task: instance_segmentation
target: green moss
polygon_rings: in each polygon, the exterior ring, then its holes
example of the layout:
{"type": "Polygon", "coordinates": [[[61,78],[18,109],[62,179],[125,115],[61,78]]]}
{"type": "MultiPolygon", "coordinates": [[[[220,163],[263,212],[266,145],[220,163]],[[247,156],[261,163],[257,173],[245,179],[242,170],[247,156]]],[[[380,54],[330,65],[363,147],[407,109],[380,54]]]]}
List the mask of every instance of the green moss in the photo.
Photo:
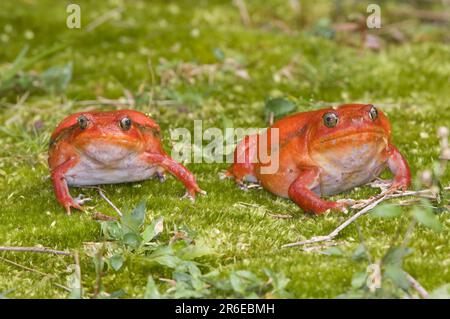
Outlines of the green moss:
{"type": "MultiPolygon", "coordinates": [[[[3,1],[0,5],[0,35],[7,34],[9,40],[3,43],[0,52],[0,71],[4,70],[27,43],[32,55],[60,42],[66,45],[62,51],[33,65],[32,69],[38,72],[73,60],[74,71],[72,80],[64,97],[33,93],[21,104],[15,104],[17,98],[9,96],[0,101],[0,127],[0,241],[1,245],[33,246],[38,244],[58,249],[83,249],[83,243],[100,240],[100,227],[87,213],[76,213],[68,218],[55,200],[46,163],[46,151],[49,135],[60,120],[70,113],[87,108],[77,102],[102,96],[114,99],[123,96],[125,88],[135,94],[141,85],[153,95],[153,102],[139,104],[135,108],[152,114],[164,130],[165,147],[169,149],[169,128],[180,127],[192,128],[192,119],[204,119],[204,127],[222,126],[225,118],[232,120],[236,127],[264,127],[264,101],[270,96],[286,95],[297,102],[299,112],[333,103],[365,101],[379,105],[388,115],[392,123],[394,142],[407,157],[414,175],[438,158],[437,127],[450,124],[448,79],[450,74],[449,47],[438,40],[423,42],[411,40],[401,45],[389,44],[379,53],[365,52],[341,42],[318,37],[307,30],[288,35],[271,25],[277,19],[285,19],[291,28],[297,28],[295,18],[285,6],[287,1],[273,1],[272,5],[262,7],[258,2],[248,2],[255,26],[250,28],[242,27],[237,9],[227,3],[199,1],[195,7],[185,0],[176,4],[112,1],[100,6],[98,1],[81,1],[83,29],[71,30],[65,27],[65,6],[53,0],[14,2],[3,1]],[[219,71],[211,83],[206,75],[191,83],[176,77],[169,85],[160,85],[161,59],[175,63],[188,62],[197,65],[219,63],[213,52],[218,48],[229,58],[239,61],[248,72],[250,80],[238,77],[231,71],[219,71]],[[110,19],[89,33],[84,27],[104,13],[118,7],[123,8],[119,19],[110,19]],[[275,82],[274,74],[295,59],[292,78],[275,82]],[[171,105],[157,104],[154,100],[172,101],[171,105]],[[43,123],[42,129],[34,130],[35,122],[43,123]],[[26,31],[32,31],[33,39],[24,37],[26,31]],[[12,30],[1,29],[6,25],[12,26],[12,30]]],[[[316,217],[305,215],[290,201],[276,197],[263,190],[240,191],[231,180],[219,181],[218,174],[227,164],[189,164],[189,168],[197,177],[202,188],[208,191],[207,197],[199,197],[195,204],[179,199],[185,190],[173,177],[163,184],[153,180],[130,184],[104,186],[107,196],[122,209],[133,207],[143,198],[147,199],[150,217],[163,216],[167,227],[184,224],[198,232],[198,237],[217,252],[208,262],[225,274],[237,269],[248,269],[259,274],[264,267],[283,272],[291,279],[288,289],[296,297],[334,297],[348,289],[353,273],[359,266],[346,259],[279,247],[285,243],[328,233],[348,217],[338,214],[316,217]],[[292,214],[293,219],[273,219],[265,211],[277,214],[292,214]],[[253,204],[263,208],[236,205],[238,201],[253,204]]],[[[429,290],[450,282],[448,241],[450,221],[447,213],[438,216],[445,227],[441,233],[418,227],[412,236],[413,254],[407,258],[406,269],[429,290]]],[[[66,292],[52,284],[53,280],[0,261],[0,292],[11,290],[11,297],[66,297],[66,292]]],[[[363,216],[358,223],[373,255],[380,257],[396,236],[398,229],[406,228],[407,216],[395,219],[381,220],[363,216]]],[[[123,288],[129,297],[141,297],[148,277],[155,269],[133,261],[130,255],[122,271],[109,273],[104,282],[110,292],[123,288]]],[[[64,285],[70,258],[21,253],[0,253],[3,257],[53,275],[64,285]]],[[[93,198],[91,210],[113,215],[113,211],[93,189],[72,189],[72,196],[82,193],[93,198]]],[[[352,226],[342,232],[339,238],[345,250],[353,250],[358,244],[357,228],[352,226]]],[[[83,282],[92,291],[96,274],[89,257],[82,256],[83,282]]],[[[364,187],[336,197],[366,198],[375,191],[364,187]]],[[[317,19],[329,7],[320,0],[310,19],[317,19]]],[[[448,170],[442,182],[449,185],[450,174],[448,170]]],[[[114,106],[100,106],[101,110],[114,106]]]]}

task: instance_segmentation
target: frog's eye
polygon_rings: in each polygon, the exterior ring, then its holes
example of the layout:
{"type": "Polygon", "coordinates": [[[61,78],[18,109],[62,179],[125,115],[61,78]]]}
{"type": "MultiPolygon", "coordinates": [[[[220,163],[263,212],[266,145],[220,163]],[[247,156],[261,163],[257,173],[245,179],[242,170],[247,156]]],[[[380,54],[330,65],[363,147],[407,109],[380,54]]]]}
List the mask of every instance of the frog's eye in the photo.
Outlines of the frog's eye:
{"type": "Polygon", "coordinates": [[[125,117],[120,120],[120,127],[124,130],[129,130],[131,126],[132,122],[130,121],[132,120],[127,117],[125,117]]]}
{"type": "Polygon", "coordinates": [[[80,128],[81,130],[82,128],[82,130],[86,128],[88,124],[88,120],[85,115],[80,115],[77,119],[78,124],[80,128]]]}
{"type": "Polygon", "coordinates": [[[328,112],[323,115],[323,119],[325,126],[329,127],[330,128],[334,127],[338,124],[339,118],[337,114],[333,112],[328,112]]]}
{"type": "Polygon", "coordinates": [[[369,115],[372,121],[375,121],[378,117],[378,112],[376,108],[372,105],[370,111],[369,110],[369,115]]]}

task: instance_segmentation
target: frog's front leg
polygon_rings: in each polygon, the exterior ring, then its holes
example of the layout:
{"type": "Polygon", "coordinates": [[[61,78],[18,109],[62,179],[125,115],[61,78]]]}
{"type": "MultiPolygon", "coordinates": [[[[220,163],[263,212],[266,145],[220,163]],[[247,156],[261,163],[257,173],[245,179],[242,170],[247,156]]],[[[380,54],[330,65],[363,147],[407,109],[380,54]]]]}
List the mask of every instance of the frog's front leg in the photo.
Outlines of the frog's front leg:
{"type": "Polygon", "coordinates": [[[389,168],[394,175],[394,179],[390,189],[400,189],[404,191],[410,186],[411,182],[411,175],[409,166],[406,160],[394,145],[389,145],[389,156],[387,161],[389,168]]]}
{"type": "Polygon", "coordinates": [[[68,215],[72,214],[71,213],[71,207],[81,210],[84,210],[70,195],[67,183],[65,179],[65,175],[68,170],[75,165],[78,161],[76,157],[71,157],[63,163],[52,170],[51,175],[57,201],[63,206],[64,206],[68,215]]]}
{"type": "Polygon", "coordinates": [[[206,192],[200,189],[196,182],[194,175],[186,168],[181,164],[173,160],[172,158],[165,154],[145,152],[144,155],[145,160],[149,162],[150,164],[159,166],[166,170],[182,182],[186,186],[188,196],[194,200],[196,193],[206,194],[206,192]]]}
{"type": "Polygon", "coordinates": [[[311,212],[318,215],[327,211],[328,210],[335,210],[342,211],[349,204],[345,202],[335,202],[323,200],[315,193],[311,189],[319,186],[320,180],[320,172],[318,168],[312,167],[310,168],[302,169],[298,177],[290,186],[288,192],[289,198],[297,204],[300,208],[306,212],[311,212]]]}

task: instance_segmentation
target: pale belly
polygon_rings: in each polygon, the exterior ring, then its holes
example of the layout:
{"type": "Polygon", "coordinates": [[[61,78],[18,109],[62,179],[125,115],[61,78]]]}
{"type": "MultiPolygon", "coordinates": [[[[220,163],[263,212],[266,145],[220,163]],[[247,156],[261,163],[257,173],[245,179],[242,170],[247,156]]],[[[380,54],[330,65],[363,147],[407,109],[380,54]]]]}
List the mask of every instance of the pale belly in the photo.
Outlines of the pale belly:
{"type": "Polygon", "coordinates": [[[331,147],[330,152],[322,152],[319,154],[314,154],[313,158],[321,169],[319,185],[312,189],[315,192],[320,195],[334,195],[367,183],[379,176],[386,166],[387,160],[386,150],[387,144],[385,141],[376,140],[355,147],[350,144],[339,149],[339,151],[333,151],[331,147]]]}
{"type": "Polygon", "coordinates": [[[150,163],[144,161],[136,154],[128,154],[130,155],[117,160],[104,162],[86,156],[82,156],[76,166],[68,170],[65,175],[65,178],[68,184],[72,186],[84,186],[104,184],[110,184],[132,182],[144,180],[148,179],[154,175],[158,170],[158,166],[149,164],[150,163]]]}

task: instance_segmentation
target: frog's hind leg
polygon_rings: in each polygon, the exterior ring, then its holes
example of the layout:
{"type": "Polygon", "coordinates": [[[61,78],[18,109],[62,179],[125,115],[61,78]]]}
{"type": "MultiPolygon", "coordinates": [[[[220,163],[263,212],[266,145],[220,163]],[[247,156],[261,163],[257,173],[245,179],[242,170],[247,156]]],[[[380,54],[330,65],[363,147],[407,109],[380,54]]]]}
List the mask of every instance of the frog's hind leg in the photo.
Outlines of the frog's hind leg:
{"type": "Polygon", "coordinates": [[[225,176],[234,178],[239,187],[244,190],[248,190],[244,182],[258,183],[257,177],[255,173],[255,165],[257,157],[257,152],[258,134],[247,136],[238,144],[234,153],[234,162],[232,166],[226,171],[225,176]]]}

